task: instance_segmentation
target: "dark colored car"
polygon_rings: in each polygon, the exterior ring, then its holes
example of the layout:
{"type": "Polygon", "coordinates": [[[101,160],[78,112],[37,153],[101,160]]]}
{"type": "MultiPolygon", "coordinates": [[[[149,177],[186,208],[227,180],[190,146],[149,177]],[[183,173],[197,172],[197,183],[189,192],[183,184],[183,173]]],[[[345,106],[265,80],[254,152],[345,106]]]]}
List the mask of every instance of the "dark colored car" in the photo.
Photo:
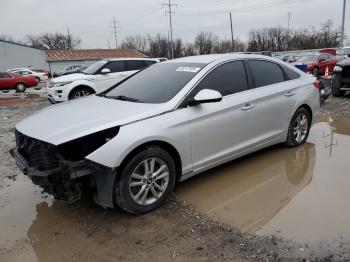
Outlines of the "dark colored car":
{"type": "Polygon", "coordinates": [[[333,75],[332,88],[332,92],[333,96],[339,97],[344,95],[346,91],[350,91],[350,59],[345,59],[340,62],[334,67],[333,75]]]}
{"type": "Polygon", "coordinates": [[[15,89],[19,92],[23,92],[29,87],[34,87],[38,85],[38,82],[35,77],[29,76],[23,76],[15,74],[4,72],[0,72],[0,90],[8,90],[15,89]]]}

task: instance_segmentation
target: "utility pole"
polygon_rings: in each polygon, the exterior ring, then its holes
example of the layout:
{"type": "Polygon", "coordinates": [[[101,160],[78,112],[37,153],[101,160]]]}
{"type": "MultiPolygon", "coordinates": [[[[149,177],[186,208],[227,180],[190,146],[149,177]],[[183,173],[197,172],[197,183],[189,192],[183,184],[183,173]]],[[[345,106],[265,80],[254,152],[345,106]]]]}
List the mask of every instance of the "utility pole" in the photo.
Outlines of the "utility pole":
{"type": "Polygon", "coordinates": [[[233,31],[232,16],[231,11],[230,13],[230,19],[231,33],[231,43],[232,53],[234,50],[234,46],[233,31]]]}
{"type": "Polygon", "coordinates": [[[67,36],[68,40],[67,38],[68,42],[68,48],[69,50],[72,49],[72,43],[69,29],[67,26],[67,36]]]}
{"type": "Polygon", "coordinates": [[[150,47],[151,45],[151,38],[149,33],[148,32],[147,37],[149,44],[150,47]]]}
{"type": "Polygon", "coordinates": [[[173,38],[173,30],[172,19],[172,15],[175,14],[175,11],[172,11],[172,7],[175,6],[177,6],[177,4],[173,4],[171,1],[173,0],[168,0],[168,3],[162,3],[162,6],[167,6],[168,10],[166,11],[165,12],[169,14],[170,32],[170,37],[171,55],[171,59],[175,58],[174,57],[174,53],[173,38]]]}
{"type": "Polygon", "coordinates": [[[344,42],[345,38],[344,30],[345,24],[345,16],[346,4],[346,0],[343,0],[343,7],[342,22],[341,33],[341,37],[340,46],[343,47],[344,47],[345,43],[344,45],[345,40],[344,42]]]}
{"type": "Polygon", "coordinates": [[[115,19],[115,17],[113,17],[113,19],[112,23],[113,23],[112,27],[114,32],[115,42],[115,48],[118,48],[117,35],[117,30],[118,28],[117,23],[115,19]]]}
{"type": "Polygon", "coordinates": [[[288,19],[287,30],[287,34],[286,43],[287,41],[286,46],[286,52],[289,47],[289,36],[290,24],[291,16],[291,12],[288,12],[288,19]]]}

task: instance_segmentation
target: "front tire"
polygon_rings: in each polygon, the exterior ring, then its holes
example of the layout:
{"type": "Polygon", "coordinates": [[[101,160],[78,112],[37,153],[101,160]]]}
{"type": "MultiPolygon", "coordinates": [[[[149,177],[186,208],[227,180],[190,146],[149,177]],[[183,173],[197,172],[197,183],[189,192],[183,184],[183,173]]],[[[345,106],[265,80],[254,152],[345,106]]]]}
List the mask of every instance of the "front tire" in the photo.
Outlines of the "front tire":
{"type": "Polygon", "coordinates": [[[22,83],[18,83],[16,86],[17,93],[18,92],[25,92],[26,88],[26,86],[22,83]]]}
{"type": "Polygon", "coordinates": [[[93,94],[93,93],[89,88],[83,87],[79,87],[75,89],[70,96],[70,100],[75,99],[76,99],[87,96],[93,94]]]}
{"type": "Polygon", "coordinates": [[[176,170],[174,161],[169,153],[163,149],[157,146],[150,146],[133,156],[122,170],[120,176],[119,180],[116,180],[114,196],[116,204],[127,213],[134,214],[143,214],[154,210],[161,206],[168,197],[172,194],[176,178],[176,170]]]}
{"type": "Polygon", "coordinates": [[[311,125],[311,117],[309,111],[307,110],[303,107],[302,107],[297,110],[293,116],[289,126],[288,131],[287,139],[285,143],[286,146],[293,147],[299,146],[305,143],[308,137],[311,125]]]}
{"type": "Polygon", "coordinates": [[[316,67],[315,67],[312,72],[313,76],[318,77],[319,73],[319,69],[316,67]]]}

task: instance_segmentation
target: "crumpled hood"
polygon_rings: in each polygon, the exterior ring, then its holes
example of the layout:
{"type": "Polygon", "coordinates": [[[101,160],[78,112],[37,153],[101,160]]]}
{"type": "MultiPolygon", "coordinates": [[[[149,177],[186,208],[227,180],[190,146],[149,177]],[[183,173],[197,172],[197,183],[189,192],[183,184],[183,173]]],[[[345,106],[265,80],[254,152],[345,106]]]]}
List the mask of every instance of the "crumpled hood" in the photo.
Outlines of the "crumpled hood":
{"type": "Polygon", "coordinates": [[[167,110],[165,104],[154,104],[136,103],[104,98],[93,95],[87,97],[52,106],[44,109],[28,117],[17,124],[16,129],[20,132],[30,137],[56,145],[64,143],[86,135],[91,134],[109,128],[123,125],[146,118],[160,114],[167,110]]]}
{"type": "Polygon", "coordinates": [[[52,80],[52,82],[56,83],[61,82],[66,82],[71,81],[82,80],[91,79],[95,77],[92,75],[87,75],[80,73],[72,73],[74,74],[65,75],[57,77],[52,80]]]}

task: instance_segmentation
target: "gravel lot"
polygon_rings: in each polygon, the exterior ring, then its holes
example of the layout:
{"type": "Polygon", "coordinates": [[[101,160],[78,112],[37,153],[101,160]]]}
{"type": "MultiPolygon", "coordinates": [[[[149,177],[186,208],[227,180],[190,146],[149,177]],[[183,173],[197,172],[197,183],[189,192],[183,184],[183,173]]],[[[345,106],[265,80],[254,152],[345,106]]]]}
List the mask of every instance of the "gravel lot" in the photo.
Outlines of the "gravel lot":
{"type": "MultiPolygon", "coordinates": [[[[163,207],[152,213],[141,216],[130,216],[118,210],[102,210],[88,196],[74,205],[68,205],[54,200],[41,192],[40,188],[32,185],[31,181],[22,175],[9,155],[9,151],[14,145],[14,126],[21,119],[49,105],[44,95],[39,93],[33,94],[0,94],[0,208],[0,261],[169,261],[276,261],[280,260],[297,261],[304,260],[317,261],[350,260],[350,250],[347,241],[339,243],[336,252],[327,254],[311,248],[306,244],[302,244],[273,235],[266,236],[246,233],[242,233],[231,226],[215,221],[196,210],[190,203],[178,200],[174,197],[163,207]]],[[[345,117],[350,115],[350,98],[346,97],[340,99],[330,98],[322,107],[321,118],[331,115],[335,117],[345,117]]]]}

